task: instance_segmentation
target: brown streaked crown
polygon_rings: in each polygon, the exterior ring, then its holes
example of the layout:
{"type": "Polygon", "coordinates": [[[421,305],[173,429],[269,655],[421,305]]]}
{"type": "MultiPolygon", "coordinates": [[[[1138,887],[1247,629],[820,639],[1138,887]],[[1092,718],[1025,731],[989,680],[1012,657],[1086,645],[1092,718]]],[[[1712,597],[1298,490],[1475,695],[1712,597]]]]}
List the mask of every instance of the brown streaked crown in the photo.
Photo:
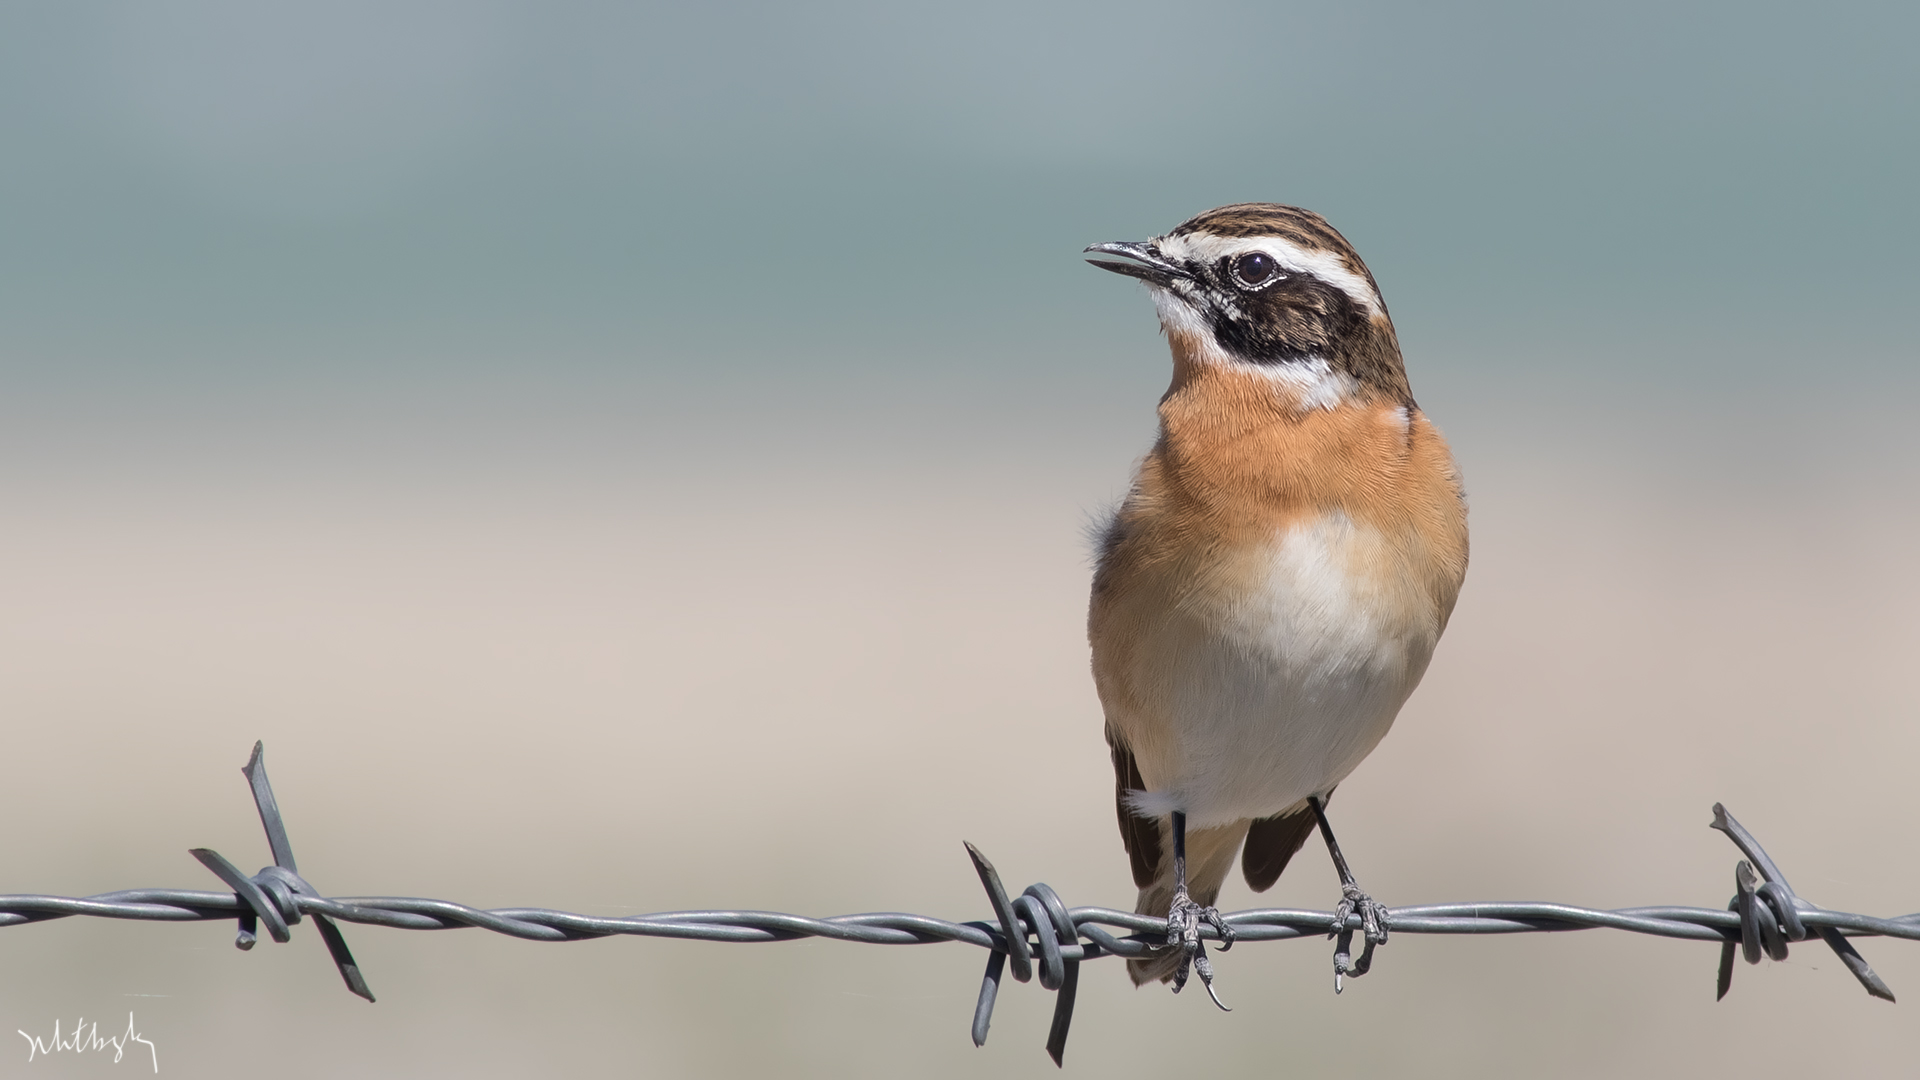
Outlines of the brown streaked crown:
{"type": "Polygon", "coordinates": [[[1365,268],[1358,254],[1346,239],[1319,214],[1303,208],[1274,203],[1242,203],[1223,206],[1199,214],[1180,224],[1167,235],[1172,236],[1204,232],[1221,237],[1277,236],[1301,247],[1337,253],[1347,260],[1351,269],[1364,275],[1365,268]]]}

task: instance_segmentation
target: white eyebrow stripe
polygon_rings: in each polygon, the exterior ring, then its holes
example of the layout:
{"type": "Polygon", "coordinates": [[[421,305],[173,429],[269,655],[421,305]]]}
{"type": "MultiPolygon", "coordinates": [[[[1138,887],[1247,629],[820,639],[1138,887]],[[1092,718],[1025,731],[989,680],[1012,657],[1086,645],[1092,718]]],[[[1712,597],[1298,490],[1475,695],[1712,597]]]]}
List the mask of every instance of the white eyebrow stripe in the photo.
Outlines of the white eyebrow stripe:
{"type": "Polygon", "coordinates": [[[1384,305],[1368,278],[1351,270],[1341,256],[1331,251],[1303,248],[1275,236],[1219,237],[1204,232],[1158,238],[1153,244],[1169,259],[1209,263],[1256,250],[1268,255],[1289,272],[1309,274],[1340,289],[1372,316],[1382,315],[1384,305]]]}

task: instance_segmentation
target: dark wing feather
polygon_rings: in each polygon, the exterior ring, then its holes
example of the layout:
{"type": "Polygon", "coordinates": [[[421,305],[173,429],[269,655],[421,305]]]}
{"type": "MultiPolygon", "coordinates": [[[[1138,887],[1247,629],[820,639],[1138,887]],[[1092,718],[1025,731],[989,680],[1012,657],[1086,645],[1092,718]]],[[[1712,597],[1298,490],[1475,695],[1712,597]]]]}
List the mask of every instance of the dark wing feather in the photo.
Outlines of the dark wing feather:
{"type": "Polygon", "coordinates": [[[1117,818],[1124,845],[1130,857],[1133,877],[1137,887],[1146,888],[1156,880],[1162,853],[1162,838],[1159,821],[1134,815],[1127,803],[1127,792],[1145,790],[1145,785],[1132,752],[1110,726],[1105,730],[1115,772],[1117,818]]]}
{"type": "Polygon", "coordinates": [[[1265,891],[1278,880],[1293,855],[1298,852],[1315,829],[1316,819],[1310,807],[1302,804],[1297,810],[1253,821],[1249,829],[1242,857],[1242,869],[1245,880],[1255,892],[1265,891]]]}

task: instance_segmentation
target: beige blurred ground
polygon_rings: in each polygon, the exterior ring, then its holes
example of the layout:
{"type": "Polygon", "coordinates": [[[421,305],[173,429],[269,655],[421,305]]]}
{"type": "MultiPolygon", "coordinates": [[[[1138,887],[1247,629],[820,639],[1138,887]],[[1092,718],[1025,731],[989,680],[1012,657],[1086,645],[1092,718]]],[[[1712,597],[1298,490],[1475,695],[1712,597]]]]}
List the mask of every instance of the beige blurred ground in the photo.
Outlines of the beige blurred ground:
{"type": "MultiPolygon", "coordinates": [[[[811,425],[858,432],[859,410],[766,421],[767,443],[725,455],[699,441],[712,401],[694,397],[680,453],[491,467],[202,470],[123,453],[10,465],[0,526],[0,710],[9,726],[2,891],[82,894],[134,886],[213,887],[185,849],[210,845],[251,870],[268,858],[238,768],[260,738],[306,876],[332,895],[401,894],[616,914],[712,906],[986,916],[961,839],[982,845],[1016,887],[1044,878],[1074,904],[1131,904],[1083,641],[1084,525],[1149,438],[1148,398],[1102,419],[1099,454],[1035,423],[980,456],[948,423],[905,460],[884,446],[787,453],[778,440],[811,425]]],[[[1425,381],[1426,400],[1461,450],[1473,504],[1474,566],[1451,631],[1395,733],[1342,789],[1337,824],[1365,884],[1388,903],[1541,898],[1601,906],[1725,903],[1737,853],[1705,824],[1723,799],[1816,903],[1888,916],[1920,908],[1920,797],[1913,788],[1919,472],[1900,409],[1851,396],[1731,401],[1704,387],[1678,400],[1653,378],[1611,404],[1543,383],[1501,397],[1425,381]]],[[[343,990],[311,928],[240,954],[228,925],[159,926],[72,920],[0,932],[0,1030],[42,1032],[80,1013],[116,1030],[130,1009],[172,1076],[1042,1076],[1050,994],[1008,982],[985,1050],[966,1038],[982,955],[966,946],[734,945],[631,940],[539,945],[484,934],[347,929],[379,1002],[369,1006],[343,990]]],[[[1878,1076],[1906,1074],[1920,1046],[1908,1005],[1870,1001],[1824,949],[1800,945],[1786,964],[1739,968],[1730,999],[1713,1003],[1714,947],[1598,933],[1478,940],[1396,936],[1367,978],[1334,997],[1325,942],[1250,944],[1218,960],[1227,1016],[1196,996],[1133,989],[1112,960],[1086,969],[1067,1064],[1078,1076],[1878,1076]]],[[[1327,860],[1310,850],[1264,902],[1324,908],[1337,898],[1327,860]]],[[[1898,993],[1920,996],[1920,946],[1871,940],[1862,949],[1898,993]]],[[[24,1041],[0,1054],[0,1076],[121,1076],[107,1060],[25,1061],[24,1041]]],[[[1222,906],[1256,903],[1237,883],[1222,906]]]]}

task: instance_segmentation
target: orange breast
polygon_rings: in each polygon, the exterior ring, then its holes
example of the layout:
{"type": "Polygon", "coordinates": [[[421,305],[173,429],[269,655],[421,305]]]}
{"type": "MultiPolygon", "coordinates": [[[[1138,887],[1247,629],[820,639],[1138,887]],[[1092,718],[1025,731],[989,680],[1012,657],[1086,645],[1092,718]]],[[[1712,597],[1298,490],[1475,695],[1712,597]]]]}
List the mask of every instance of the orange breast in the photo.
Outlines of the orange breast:
{"type": "Polygon", "coordinates": [[[1437,429],[1415,407],[1365,397],[1331,408],[1300,409],[1259,372],[1210,365],[1183,365],[1160,407],[1162,436],[1139,470],[1134,490],[1121,511],[1103,589],[1151,565],[1173,562],[1197,577],[1239,561],[1234,553],[1261,548],[1295,524],[1337,511],[1389,538],[1401,563],[1414,570],[1445,619],[1464,577],[1468,551],[1464,499],[1452,455],[1437,429]]]}

